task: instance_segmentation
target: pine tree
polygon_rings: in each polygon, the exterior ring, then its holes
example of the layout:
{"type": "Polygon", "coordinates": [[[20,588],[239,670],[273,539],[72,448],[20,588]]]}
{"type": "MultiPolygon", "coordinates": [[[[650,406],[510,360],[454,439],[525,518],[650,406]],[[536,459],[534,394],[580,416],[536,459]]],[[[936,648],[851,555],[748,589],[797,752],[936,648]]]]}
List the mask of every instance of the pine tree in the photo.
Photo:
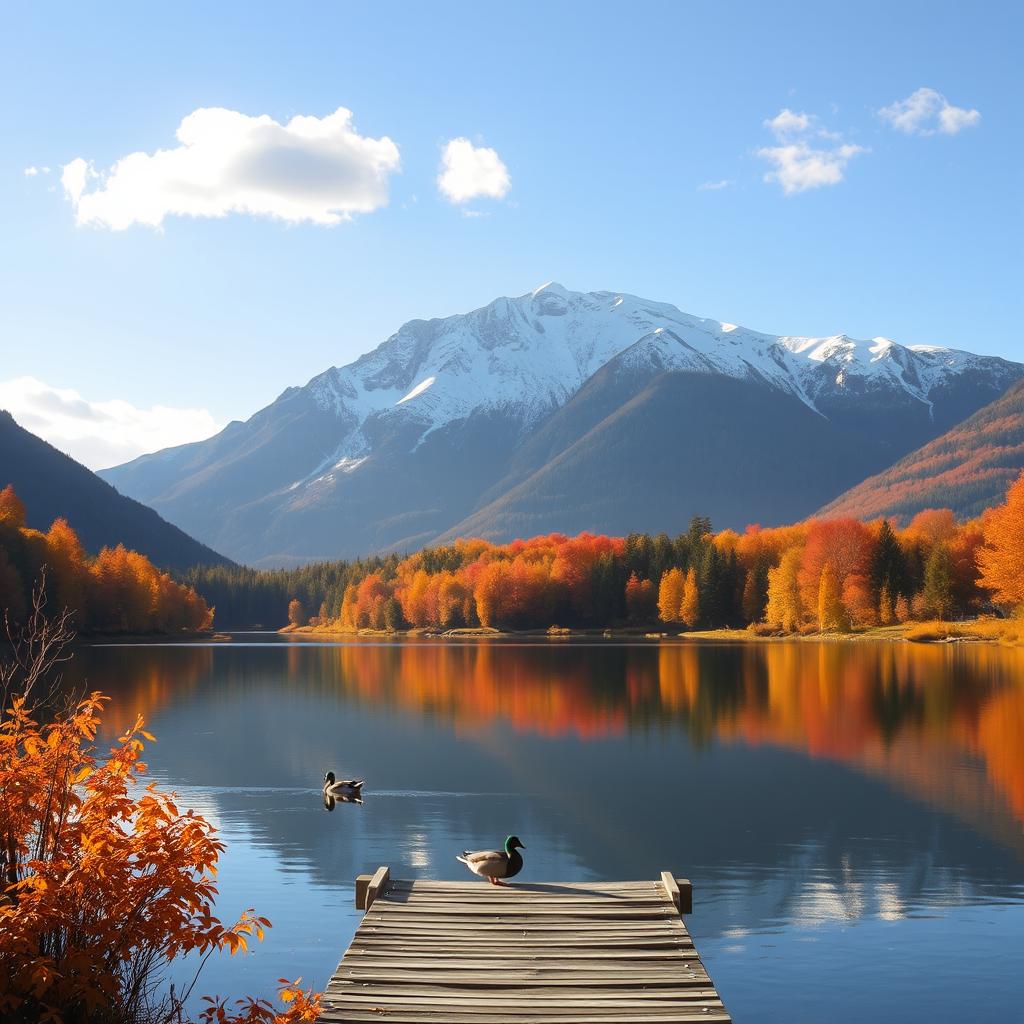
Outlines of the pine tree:
{"type": "Polygon", "coordinates": [[[759,557],[755,563],[747,573],[745,577],[741,603],[741,609],[743,620],[747,623],[751,623],[761,621],[765,613],[768,593],[768,564],[764,557],[759,557]]]}
{"type": "Polygon", "coordinates": [[[941,619],[949,619],[953,613],[953,566],[948,544],[938,543],[933,548],[925,564],[924,583],[922,594],[924,606],[928,615],[941,619]]]}
{"type": "Polygon", "coordinates": [[[909,569],[906,556],[889,522],[886,518],[882,523],[871,559],[869,576],[872,593],[880,609],[883,592],[887,593],[890,608],[898,596],[909,592],[909,569]]]}

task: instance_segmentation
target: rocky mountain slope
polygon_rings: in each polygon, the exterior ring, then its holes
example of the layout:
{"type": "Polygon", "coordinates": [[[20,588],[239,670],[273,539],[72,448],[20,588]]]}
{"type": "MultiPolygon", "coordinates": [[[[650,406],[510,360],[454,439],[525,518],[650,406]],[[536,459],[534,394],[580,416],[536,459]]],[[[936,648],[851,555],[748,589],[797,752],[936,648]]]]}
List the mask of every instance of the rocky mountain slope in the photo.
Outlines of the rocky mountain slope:
{"type": "Polygon", "coordinates": [[[1002,393],[1024,368],[1004,360],[931,346],[904,347],[886,339],[779,337],[683,313],[673,306],[614,292],[577,293],[552,283],[518,298],[501,298],[472,313],[406,324],[377,348],[345,367],[330,369],[209,440],[149,455],[103,472],[104,478],[207,542],[246,562],[276,564],[418,546],[438,538],[475,533],[501,539],[538,530],[677,530],[694,513],[710,514],[720,526],[798,518],[942,432],[1002,393]]]}
{"type": "Polygon", "coordinates": [[[925,508],[951,507],[960,519],[971,518],[1003,501],[1008,487],[1024,469],[1024,382],[1017,382],[1002,396],[947,432],[906,456],[881,473],[873,475],[826,506],[821,514],[855,516],[860,518],[893,517],[906,521],[925,508]]]}

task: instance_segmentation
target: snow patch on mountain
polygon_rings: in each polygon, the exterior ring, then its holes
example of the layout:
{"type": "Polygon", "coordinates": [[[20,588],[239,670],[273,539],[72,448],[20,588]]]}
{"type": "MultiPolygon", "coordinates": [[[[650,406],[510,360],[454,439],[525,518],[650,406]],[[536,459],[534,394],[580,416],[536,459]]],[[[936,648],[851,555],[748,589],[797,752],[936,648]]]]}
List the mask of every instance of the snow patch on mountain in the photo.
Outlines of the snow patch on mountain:
{"type": "Polygon", "coordinates": [[[931,408],[930,391],[953,376],[973,370],[1003,368],[1007,385],[1016,375],[1012,364],[932,345],[902,346],[888,338],[771,336],[733,324],[689,315],[670,305],[616,292],[571,292],[552,281],[520,297],[499,299],[476,311],[440,319],[410,321],[375,349],[345,367],[328,369],[305,387],[320,408],[338,417],[341,426],[339,446],[306,481],[323,481],[325,470],[355,472],[371,451],[367,426],[387,416],[414,428],[420,442],[433,431],[479,413],[499,413],[517,425],[524,435],[554,410],[566,403],[592,375],[615,359],[615,370],[686,371],[755,379],[796,397],[818,413],[822,398],[845,394],[901,392],[931,408]]]}

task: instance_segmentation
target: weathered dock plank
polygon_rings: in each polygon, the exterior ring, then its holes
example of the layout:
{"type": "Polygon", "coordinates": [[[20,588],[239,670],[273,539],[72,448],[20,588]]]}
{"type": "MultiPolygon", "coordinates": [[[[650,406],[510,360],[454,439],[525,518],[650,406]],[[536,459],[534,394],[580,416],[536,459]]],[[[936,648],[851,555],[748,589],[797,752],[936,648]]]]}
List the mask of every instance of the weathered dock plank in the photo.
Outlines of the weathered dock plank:
{"type": "Polygon", "coordinates": [[[692,908],[692,886],[665,871],[658,880],[630,882],[518,884],[500,888],[485,883],[392,880],[386,867],[360,877],[356,884],[356,904],[366,913],[324,994],[321,1019],[328,1024],[384,1020],[400,1024],[431,1022],[451,1024],[609,1024],[613,1022],[726,1022],[730,1020],[681,917],[692,908]]]}

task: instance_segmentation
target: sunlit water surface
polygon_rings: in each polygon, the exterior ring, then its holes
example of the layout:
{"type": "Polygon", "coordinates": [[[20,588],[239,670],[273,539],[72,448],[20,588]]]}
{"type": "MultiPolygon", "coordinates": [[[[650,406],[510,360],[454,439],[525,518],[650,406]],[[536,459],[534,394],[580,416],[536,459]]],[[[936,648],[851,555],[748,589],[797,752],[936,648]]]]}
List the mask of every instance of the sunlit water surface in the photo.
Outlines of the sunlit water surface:
{"type": "Polygon", "coordinates": [[[226,919],[251,906],[275,924],[254,954],[210,960],[196,992],[270,995],[279,976],[323,987],[357,925],[353,877],[387,863],[395,877],[460,878],[465,870],[453,858],[464,848],[492,847],[513,831],[527,844],[524,880],[654,879],[665,868],[694,881],[694,914],[687,920],[707,966],[736,1021],[814,1022],[1024,1020],[1024,653],[988,647],[923,647],[896,644],[699,646],[678,644],[433,642],[318,644],[239,634],[231,644],[117,645],[83,649],[68,682],[101,688],[115,697],[104,726],[110,739],[142,713],[159,741],[146,752],[153,774],[218,825],[229,847],[221,862],[219,912],[226,919]],[[319,785],[326,769],[367,778],[365,803],[324,810],[319,785]]]}

